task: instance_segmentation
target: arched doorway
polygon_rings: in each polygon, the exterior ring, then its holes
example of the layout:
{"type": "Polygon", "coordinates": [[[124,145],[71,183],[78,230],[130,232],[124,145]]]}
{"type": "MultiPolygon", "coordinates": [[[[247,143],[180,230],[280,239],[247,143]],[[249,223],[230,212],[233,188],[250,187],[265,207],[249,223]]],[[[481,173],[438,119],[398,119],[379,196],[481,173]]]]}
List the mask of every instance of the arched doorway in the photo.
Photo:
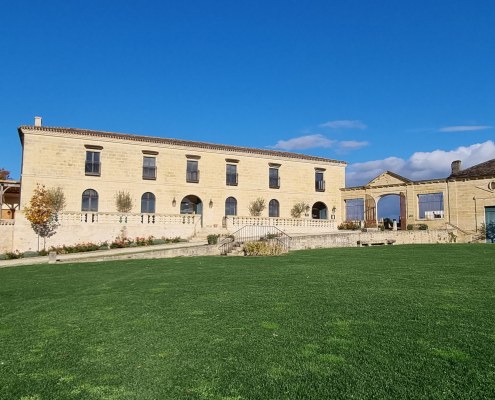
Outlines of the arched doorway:
{"type": "Polygon", "coordinates": [[[398,229],[406,229],[406,214],[405,193],[393,193],[391,194],[386,194],[380,197],[377,203],[377,212],[378,220],[381,221],[385,219],[396,220],[398,229]]]}
{"type": "Polygon", "coordinates": [[[183,198],[180,204],[180,214],[195,214],[200,215],[200,220],[201,228],[203,225],[203,220],[202,216],[203,210],[203,204],[200,198],[194,195],[188,195],[183,198]]]}
{"type": "Polygon", "coordinates": [[[180,205],[180,213],[183,214],[198,214],[202,215],[202,211],[203,207],[202,202],[200,198],[194,195],[188,195],[183,198],[180,205]]]}
{"type": "Polygon", "coordinates": [[[312,218],[315,219],[328,219],[328,210],[326,205],[322,202],[316,202],[312,207],[312,218]]]}

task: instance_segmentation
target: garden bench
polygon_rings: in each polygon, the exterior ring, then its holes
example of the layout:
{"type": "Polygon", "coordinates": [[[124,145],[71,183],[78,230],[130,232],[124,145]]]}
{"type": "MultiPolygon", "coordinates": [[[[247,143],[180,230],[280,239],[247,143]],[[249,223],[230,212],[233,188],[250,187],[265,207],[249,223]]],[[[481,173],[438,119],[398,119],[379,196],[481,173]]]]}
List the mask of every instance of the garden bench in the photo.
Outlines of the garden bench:
{"type": "Polygon", "coordinates": [[[357,241],[357,245],[362,247],[364,246],[368,246],[387,245],[391,245],[395,243],[395,240],[393,239],[386,239],[384,240],[377,240],[361,241],[357,241]]]}

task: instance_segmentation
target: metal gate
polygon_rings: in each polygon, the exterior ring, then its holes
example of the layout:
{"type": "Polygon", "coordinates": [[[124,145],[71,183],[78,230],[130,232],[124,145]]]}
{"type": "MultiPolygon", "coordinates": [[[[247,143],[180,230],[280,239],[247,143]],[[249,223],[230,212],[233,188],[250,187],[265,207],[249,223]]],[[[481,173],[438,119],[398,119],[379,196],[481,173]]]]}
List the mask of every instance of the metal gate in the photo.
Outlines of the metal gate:
{"type": "Polygon", "coordinates": [[[365,227],[377,227],[376,212],[376,204],[375,199],[371,196],[367,194],[365,198],[365,227]]]}

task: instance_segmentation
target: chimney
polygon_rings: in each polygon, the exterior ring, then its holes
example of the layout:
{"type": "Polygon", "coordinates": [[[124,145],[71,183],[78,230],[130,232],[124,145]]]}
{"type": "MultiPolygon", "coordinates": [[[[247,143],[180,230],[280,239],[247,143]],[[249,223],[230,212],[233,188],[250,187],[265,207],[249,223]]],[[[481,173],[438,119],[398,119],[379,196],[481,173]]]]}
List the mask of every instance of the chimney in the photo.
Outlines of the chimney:
{"type": "Polygon", "coordinates": [[[36,116],[34,118],[34,126],[42,126],[42,117],[36,116]]]}
{"type": "Polygon", "coordinates": [[[457,160],[452,162],[451,167],[452,175],[459,173],[461,170],[461,160],[457,160]]]}

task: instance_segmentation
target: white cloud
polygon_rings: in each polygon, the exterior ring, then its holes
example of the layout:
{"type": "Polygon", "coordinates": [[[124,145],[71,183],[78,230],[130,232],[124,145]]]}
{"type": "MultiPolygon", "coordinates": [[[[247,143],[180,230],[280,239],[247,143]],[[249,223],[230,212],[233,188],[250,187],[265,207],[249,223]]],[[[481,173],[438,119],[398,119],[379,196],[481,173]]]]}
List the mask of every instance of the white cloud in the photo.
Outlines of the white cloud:
{"type": "Polygon", "coordinates": [[[275,145],[270,147],[275,149],[291,151],[298,150],[304,150],[304,149],[320,147],[327,148],[331,147],[335,142],[334,140],[331,140],[320,134],[313,134],[294,138],[287,140],[279,140],[275,145]]]}
{"type": "Polygon", "coordinates": [[[457,132],[476,131],[490,129],[492,128],[492,126],[482,125],[460,125],[458,126],[453,126],[443,127],[438,130],[440,132],[457,132]]]}
{"type": "Polygon", "coordinates": [[[369,143],[366,141],[356,141],[352,140],[350,141],[342,141],[338,142],[338,146],[342,149],[358,149],[364,147],[366,147],[369,143]]]}
{"type": "Polygon", "coordinates": [[[325,123],[320,124],[319,127],[335,129],[366,129],[367,127],[365,124],[358,120],[337,120],[333,121],[329,121],[325,123]]]}
{"type": "Polygon", "coordinates": [[[340,151],[355,150],[367,146],[369,143],[365,141],[356,141],[352,140],[348,141],[340,141],[328,139],[328,138],[321,134],[315,134],[311,135],[307,135],[294,138],[287,140],[280,140],[273,146],[268,146],[271,148],[281,150],[292,151],[303,150],[311,148],[318,148],[316,147],[325,148],[336,147],[340,151]]]}
{"type": "Polygon", "coordinates": [[[388,170],[403,176],[412,180],[421,180],[439,178],[445,178],[451,174],[451,161],[458,160],[462,160],[462,168],[466,168],[491,159],[495,158],[495,143],[490,140],[483,143],[474,144],[466,147],[462,146],[451,151],[437,150],[430,152],[416,152],[407,160],[395,157],[391,157],[381,160],[377,160],[361,163],[352,164],[348,166],[346,174],[346,186],[349,187],[363,185],[382,173],[388,170]]]}

